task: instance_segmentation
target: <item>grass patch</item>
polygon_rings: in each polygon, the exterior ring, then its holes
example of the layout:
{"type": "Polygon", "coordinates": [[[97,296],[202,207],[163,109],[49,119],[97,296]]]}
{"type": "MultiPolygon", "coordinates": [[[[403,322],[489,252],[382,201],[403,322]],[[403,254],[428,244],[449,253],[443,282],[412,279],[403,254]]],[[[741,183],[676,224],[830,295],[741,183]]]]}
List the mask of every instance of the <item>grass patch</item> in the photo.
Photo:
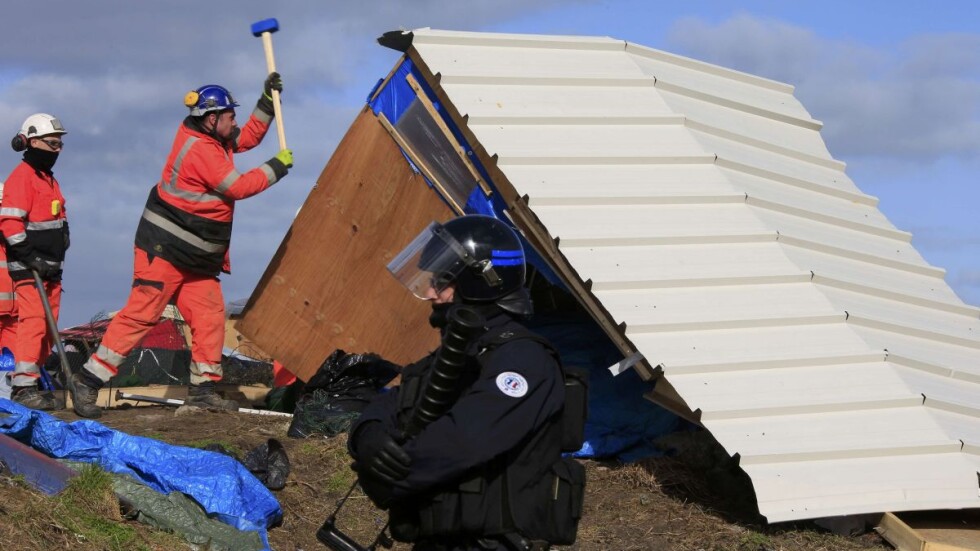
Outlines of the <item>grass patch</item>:
{"type": "Polygon", "coordinates": [[[749,531],[741,536],[738,548],[739,551],[766,551],[774,549],[773,541],[769,537],[762,533],[749,531]]]}
{"type": "Polygon", "coordinates": [[[318,455],[323,447],[316,442],[312,441],[304,441],[300,446],[298,450],[299,454],[305,456],[318,455]]]}
{"type": "Polygon", "coordinates": [[[356,475],[352,469],[348,468],[336,471],[326,479],[326,491],[332,493],[346,493],[347,491],[354,482],[356,475]]]}
{"type": "Polygon", "coordinates": [[[132,527],[122,523],[118,501],[112,489],[112,477],[97,465],[88,464],[71,480],[65,490],[54,499],[55,503],[51,513],[65,528],[79,539],[111,551],[120,551],[137,548],[139,538],[136,530],[132,527]]]}

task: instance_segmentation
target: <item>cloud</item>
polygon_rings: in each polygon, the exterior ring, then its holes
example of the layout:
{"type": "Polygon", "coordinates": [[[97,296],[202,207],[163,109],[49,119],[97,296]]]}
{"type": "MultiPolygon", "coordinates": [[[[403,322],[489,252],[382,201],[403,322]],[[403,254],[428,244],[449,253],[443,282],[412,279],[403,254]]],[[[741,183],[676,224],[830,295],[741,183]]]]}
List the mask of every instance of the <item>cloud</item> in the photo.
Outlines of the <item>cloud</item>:
{"type": "Polygon", "coordinates": [[[894,48],[876,48],[848,41],[823,38],[808,30],[782,22],[745,15],[739,15],[718,24],[712,24],[697,18],[681,18],[671,28],[667,40],[673,49],[689,56],[795,85],[797,97],[814,117],[826,123],[822,135],[833,155],[845,159],[857,157],[897,157],[928,161],[950,156],[966,159],[980,159],[980,35],[954,34],[916,36],[894,48]]]}
{"type": "MultiPolygon", "coordinates": [[[[478,30],[563,3],[557,0],[446,0],[334,2],[299,0],[272,5],[256,0],[218,0],[205,4],[183,0],[163,2],[47,0],[42,4],[23,2],[4,5],[4,20],[18,22],[7,26],[0,55],[0,136],[12,136],[32,112],[48,112],[61,118],[70,133],[55,172],[66,196],[73,242],[67,258],[62,326],[83,322],[99,311],[121,308],[131,285],[133,235],[149,189],[158,179],[177,126],[187,112],[181,103],[185,92],[208,82],[228,86],[241,104],[239,119],[244,120],[259,96],[266,68],[261,41],[250,34],[251,23],[274,15],[282,28],[273,38],[277,67],[284,76],[283,115],[287,138],[297,163],[287,178],[266,193],[238,204],[232,248],[233,276],[222,276],[227,300],[241,298],[250,294],[289,226],[294,215],[377,80],[386,75],[401,54],[377,45],[375,38],[392,29],[426,27],[478,30]]],[[[239,170],[252,169],[278,151],[273,131],[261,146],[234,159],[239,170]]],[[[4,179],[20,158],[8,149],[0,158],[0,180],[4,179]]]]}

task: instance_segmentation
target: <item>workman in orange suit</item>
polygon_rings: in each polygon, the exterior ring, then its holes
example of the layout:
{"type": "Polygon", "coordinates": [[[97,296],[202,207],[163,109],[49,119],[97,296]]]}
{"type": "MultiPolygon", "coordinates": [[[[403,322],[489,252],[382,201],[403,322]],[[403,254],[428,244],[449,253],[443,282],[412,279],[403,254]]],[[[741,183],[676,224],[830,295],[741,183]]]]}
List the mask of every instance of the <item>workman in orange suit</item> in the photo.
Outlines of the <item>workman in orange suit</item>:
{"type": "MultiPolygon", "coordinates": [[[[6,243],[5,239],[0,239],[0,349],[7,348],[12,351],[15,347],[17,321],[17,310],[13,282],[9,274],[7,263],[6,243]]],[[[2,205],[4,182],[0,182],[0,205],[2,205]]]]}
{"type": "Polygon", "coordinates": [[[16,363],[12,379],[12,399],[27,407],[43,410],[59,409],[61,405],[52,393],[38,390],[41,366],[51,351],[54,336],[49,334],[45,311],[33,273],[39,274],[56,323],[60,307],[62,266],[69,243],[69,231],[64,198],[52,170],[64,145],[62,138],[67,132],[59,119],[42,112],[28,117],[11,143],[14,151],[24,151],[23,160],[6,179],[0,217],[0,229],[6,242],[7,264],[16,294],[18,322],[15,344],[13,351],[16,363]]]}
{"type": "Polygon", "coordinates": [[[242,174],[235,167],[232,154],[250,150],[262,142],[273,118],[272,90],[282,91],[280,75],[274,72],[265,79],[264,91],[245,126],[239,129],[235,117],[237,104],[227,89],[217,85],[206,85],[186,94],[185,104],[191,111],[179,127],[159,182],[152,188],[136,232],[133,288],[126,304],[111,321],[100,345],[78,373],[72,376],[69,388],[76,414],[89,418],[101,417],[101,410],[95,404],[99,389],[116,374],[121,363],[157,321],[172,298],[190,327],[192,342],[189,391],[186,404],[213,409],[238,410],[236,401],[222,399],[215,391],[215,383],[222,379],[221,354],[224,337],[224,301],[217,275],[231,272],[228,255],[235,202],[261,193],[285,176],[292,165],[292,151],[285,148],[265,163],[242,174]]]}

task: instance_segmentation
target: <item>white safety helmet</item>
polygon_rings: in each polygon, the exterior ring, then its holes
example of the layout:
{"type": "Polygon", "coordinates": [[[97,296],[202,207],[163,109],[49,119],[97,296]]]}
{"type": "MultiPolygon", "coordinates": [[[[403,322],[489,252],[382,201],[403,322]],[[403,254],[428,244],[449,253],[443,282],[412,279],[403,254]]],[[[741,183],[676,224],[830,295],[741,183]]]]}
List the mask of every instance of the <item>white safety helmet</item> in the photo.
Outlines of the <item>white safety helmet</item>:
{"type": "Polygon", "coordinates": [[[41,137],[49,135],[62,135],[67,133],[60,120],[53,116],[45,113],[37,113],[29,116],[24,122],[19,132],[13,139],[11,143],[12,148],[16,151],[23,151],[27,147],[29,139],[41,137]]]}
{"type": "Polygon", "coordinates": [[[36,113],[28,117],[22,125],[20,133],[26,138],[32,138],[55,134],[59,135],[66,134],[67,132],[59,119],[48,114],[42,113],[36,113]]]}

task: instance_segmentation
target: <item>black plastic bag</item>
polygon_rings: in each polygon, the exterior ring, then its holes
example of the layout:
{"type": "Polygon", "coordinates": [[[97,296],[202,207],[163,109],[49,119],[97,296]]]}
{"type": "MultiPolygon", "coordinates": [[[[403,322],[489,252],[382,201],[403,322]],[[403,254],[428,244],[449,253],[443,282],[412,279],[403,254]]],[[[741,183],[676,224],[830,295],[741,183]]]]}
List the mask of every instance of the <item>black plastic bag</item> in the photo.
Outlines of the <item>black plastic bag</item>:
{"type": "Polygon", "coordinates": [[[329,437],[347,431],[352,423],[375,395],[400,372],[400,367],[374,354],[349,354],[338,348],[328,356],[316,373],[303,387],[303,392],[297,402],[287,435],[296,438],[303,438],[319,434],[329,437]]]}
{"type": "Polygon", "coordinates": [[[289,460],[284,448],[280,442],[274,439],[271,439],[248,452],[242,461],[235,452],[218,443],[208,443],[203,449],[209,451],[224,454],[240,462],[264,485],[271,490],[279,490],[284,488],[291,468],[289,460]]]}
{"type": "Polygon", "coordinates": [[[242,463],[258,480],[271,490],[279,490],[285,487],[290,470],[290,462],[283,446],[278,440],[270,439],[265,443],[248,452],[242,463]]]}

